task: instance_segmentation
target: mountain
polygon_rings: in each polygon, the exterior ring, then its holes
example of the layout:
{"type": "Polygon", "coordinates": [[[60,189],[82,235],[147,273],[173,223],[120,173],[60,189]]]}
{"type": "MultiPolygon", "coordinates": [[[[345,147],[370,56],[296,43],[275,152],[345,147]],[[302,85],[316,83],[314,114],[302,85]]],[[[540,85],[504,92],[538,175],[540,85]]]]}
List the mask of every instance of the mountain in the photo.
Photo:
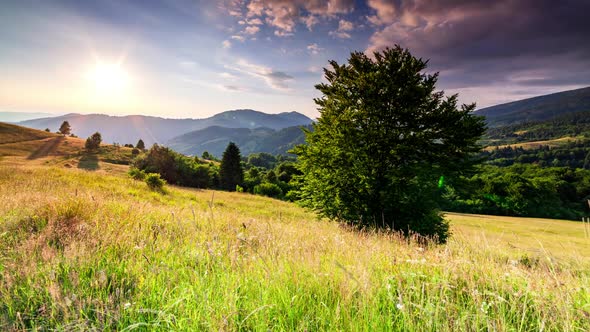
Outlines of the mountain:
{"type": "Polygon", "coordinates": [[[547,120],[566,114],[590,110],[590,87],[578,89],[540,96],[481,109],[476,111],[475,114],[485,116],[489,127],[497,127],[501,126],[527,122],[535,122],[547,120]]]}
{"type": "Polygon", "coordinates": [[[39,118],[45,117],[56,116],[55,114],[35,112],[0,112],[0,122],[12,123],[29,120],[39,118]]]}
{"type": "Polygon", "coordinates": [[[257,128],[253,129],[245,128],[228,128],[217,126],[213,126],[206,128],[181,135],[172,139],[166,143],[167,146],[178,152],[189,155],[201,155],[205,150],[220,158],[230,141],[236,143],[240,149],[242,156],[246,156],[252,153],[261,152],[265,152],[273,154],[285,154],[296,145],[304,142],[304,134],[300,127],[296,126],[285,128],[280,130],[276,130],[269,128],[257,128]]]}
{"type": "Polygon", "coordinates": [[[96,131],[100,132],[105,142],[116,142],[122,144],[130,143],[135,144],[141,137],[148,147],[154,143],[163,143],[181,134],[214,126],[230,128],[244,128],[248,129],[263,128],[278,130],[286,127],[311,124],[312,120],[304,115],[294,112],[275,114],[268,114],[252,110],[239,110],[228,111],[203,119],[168,119],[164,118],[138,115],[126,116],[111,116],[99,114],[84,115],[80,114],[69,114],[57,117],[43,118],[19,122],[19,125],[39,129],[49,128],[53,131],[57,130],[63,121],[68,121],[72,128],[72,132],[76,135],[83,138],[91,135],[96,131]]]}

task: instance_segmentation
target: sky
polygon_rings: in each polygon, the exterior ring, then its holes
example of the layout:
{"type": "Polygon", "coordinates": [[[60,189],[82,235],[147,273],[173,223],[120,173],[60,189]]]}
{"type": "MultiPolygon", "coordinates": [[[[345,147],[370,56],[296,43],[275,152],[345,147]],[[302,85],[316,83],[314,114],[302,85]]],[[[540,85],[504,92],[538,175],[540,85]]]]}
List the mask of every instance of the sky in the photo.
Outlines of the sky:
{"type": "Polygon", "coordinates": [[[312,99],[321,96],[313,86],[323,81],[323,69],[331,59],[344,64],[352,51],[371,53],[396,44],[409,49],[415,56],[430,60],[428,71],[440,73],[438,88],[449,94],[458,93],[461,103],[477,102],[478,108],[549,93],[590,86],[590,0],[302,0],[98,0],[92,1],[0,0],[0,111],[66,113],[101,113],[115,115],[139,114],[172,118],[201,118],[232,109],[253,109],[268,113],[296,111],[312,117],[320,116],[312,99]]]}

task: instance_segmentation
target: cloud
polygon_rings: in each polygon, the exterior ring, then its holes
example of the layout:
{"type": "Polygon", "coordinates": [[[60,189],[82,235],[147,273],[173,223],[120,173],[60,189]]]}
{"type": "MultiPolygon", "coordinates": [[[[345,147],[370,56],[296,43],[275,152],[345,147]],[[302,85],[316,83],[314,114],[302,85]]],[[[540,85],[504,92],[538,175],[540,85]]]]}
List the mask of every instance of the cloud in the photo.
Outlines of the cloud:
{"type": "Polygon", "coordinates": [[[329,32],[329,35],[345,39],[351,38],[351,36],[348,32],[352,30],[353,30],[354,26],[352,22],[348,21],[342,19],[342,20],[339,21],[339,25],[337,30],[329,32]]]}
{"type": "MultiPolygon", "coordinates": [[[[241,4],[246,17],[251,20],[249,22],[242,20],[242,24],[255,24],[250,22],[257,19],[261,23],[265,23],[270,27],[275,28],[275,36],[290,36],[295,32],[296,27],[299,23],[304,24],[310,32],[314,25],[318,24],[321,18],[332,18],[338,15],[348,14],[354,10],[354,0],[250,0],[241,4]]],[[[228,8],[238,11],[234,7],[228,6],[228,8]]]]}
{"type": "Polygon", "coordinates": [[[237,40],[241,42],[243,42],[245,39],[245,37],[238,35],[233,35],[232,34],[231,39],[237,40]]]}
{"type": "Polygon", "coordinates": [[[222,47],[225,49],[227,49],[231,48],[232,45],[230,41],[228,40],[224,40],[222,43],[222,47]]]}
{"type": "Polygon", "coordinates": [[[394,3],[392,1],[384,0],[369,0],[367,4],[369,8],[373,9],[375,11],[375,15],[368,16],[367,18],[371,24],[378,25],[389,24],[393,23],[396,18],[396,11],[394,3]]]}
{"type": "Polygon", "coordinates": [[[306,26],[309,31],[312,31],[314,25],[318,24],[319,23],[319,19],[316,16],[312,15],[308,15],[310,16],[301,17],[301,20],[306,26]]]}
{"type": "Polygon", "coordinates": [[[260,30],[261,29],[257,26],[249,26],[245,28],[244,33],[249,35],[253,35],[259,32],[260,30]]]}
{"type": "Polygon", "coordinates": [[[295,79],[290,75],[281,71],[277,71],[271,68],[251,63],[243,59],[239,59],[234,65],[226,65],[226,68],[239,72],[264,80],[268,86],[275,90],[286,91],[290,90],[287,83],[295,79]]]}
{"type": "Polygon", "coordinates": [[[316,55],[320,53],[320,52],[324,50],[324,49],[319,47],[317,43],[314,43],[307,46],[307,49],[311,54],[316,55]]]}
{"type": "Polygon", "coordinates": [[[369,0],[368,4],[372,11],[368,19],[373,24],[378,25],[370,38],[367,53],[397,44],[410,49],[415,56],[431,59],[429,69],[441,72],[441,83],[452,89],[490,86],[491,83],[516,87],[532,87],[551,86],[558,90],[560,86],[590,85],[590,44],[587,39],[590,34],[590,21],[586,18],[590,9],[590,2],[583,0],[554,1],[550,0],[499,0],[491,2],[486,0],[403,0],[394,2],[382,0],[369,0]],[[515,77],[527,77],[532,71],[536,71],[534,79],[515,79],[515,77]]]}

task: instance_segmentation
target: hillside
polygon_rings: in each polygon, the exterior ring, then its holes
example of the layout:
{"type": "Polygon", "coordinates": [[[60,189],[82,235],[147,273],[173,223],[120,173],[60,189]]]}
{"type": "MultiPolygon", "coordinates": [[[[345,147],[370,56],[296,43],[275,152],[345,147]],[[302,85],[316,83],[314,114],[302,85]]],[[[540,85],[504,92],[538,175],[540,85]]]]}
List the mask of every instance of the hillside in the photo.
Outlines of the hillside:
{"type": "Polygon", "coordinates": [[[476,111],[475,114],[485,116],[489,127],[497,127],[507,125],[511,125],[519,123],[541,121],[547,120],[569,113],[574,113],[584,111],[590,111],[590,87],[580,89],[561,92],[517,101],[498,105],[482,109],[476,111]]]}
{"type": "Polygon", "coordinates": [[[98,131],[102,134],[103,140],[110,143],[116,142],[123,145],[128,143],[135,144],[141,137],[148,147],[155,143],[163,143],[181,134],[214,126],[230,128],[268,128],[276,130],[292,126],[305,125],[311,124],[312,120],[305,116],[295,112],[275,114],[268,114],[251,110],[237,110],[220,113],[208,118],[200,119],[169,119],[139,115],[125,116],[111,116],[99,114],[84,115],[80,114],[68,114],[63,116],[31,120],[18,123],[23,126],[42,130],[46,128],[56,131],[63,121],[68,121],[72,127],[73,133],[80,137],[87,137],[98,131]]]}
{"type": "Polygon", "coordinates": [[[0,123],[0,159],[2,163],[16,166],[41,165],[50,165],[89,170],[123,173],[127,172],[127,165],[132,161],[132,149],[123,147],[103,144],[98,151],[90,152],[84,150],[85,139],[71,137],[65,137],[61,135],[15,125],[0,123]]]}
{"type": "Polygon", "coordinates": [[[5,123],[0,122],[0,144],[13,143],[25,141],[36,140],[54,137],[60,136],[57,134],[51,133],[44,131],[27,128],[11,124],[5,123]]]}
{"type": "Polygon", "coordinates": [[[588,287],[590,283],[590,249],[583,224],[564,221],[450,214],[453,236],[447,245],[425,246],[386,232],[357,232],[331,222],[322,221],[293,204],[246,194],[168,187],[166,195],[151,191],[144,183],[127,178],[61,167],[32,166],[12,167],[0,162],[0,283],[0,328],[7,330],[130,330],[134,329],[187,331],[212,330],[367,331],[371,330],[436,331],[474,330],[581,331],[590,329],[588,287]]]}
{"type": "Polygon", "coordinates": [[[284,155],[297,144],[304,143],[304,134],[299,126],[285,128],[280,130],[275,130],[268,128],[246,129],[248,128],[226,128],[217,126],[213,126],[204,129],[191,132],[174,138],[167,142],[166,145],[178,152],[189,155],[201,155],[205,150],[218,157],[221,157],[229,142],[235,142],[239,147],[242,155],[246,156],[252,153],[263,152],[274,154],[280,154],[284,155]]]}

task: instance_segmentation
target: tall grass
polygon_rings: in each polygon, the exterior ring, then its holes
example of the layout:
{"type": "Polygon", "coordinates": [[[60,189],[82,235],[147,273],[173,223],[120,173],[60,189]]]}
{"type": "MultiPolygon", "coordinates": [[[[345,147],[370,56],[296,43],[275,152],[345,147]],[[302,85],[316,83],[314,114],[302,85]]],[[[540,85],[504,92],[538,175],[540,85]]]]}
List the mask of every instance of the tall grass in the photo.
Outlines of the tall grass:
{"type": "Polygon", "coordinates": [[[210,330],[443,331],[451,330],[590,331],[590,267],[587,261],[571,259],[553,260],[544,255],[525,255],[510,248],[488,247],[479,240],[457,234],[445,246],[422,246],[395,234],[380,232],[359,233],[316,218],[293,204],[246,194],[184,189],[169,187],[166,196],[152,191],[141,181],[73,169],[0,166],[0,330],[52,329],[65,330],[210,330]]]}

